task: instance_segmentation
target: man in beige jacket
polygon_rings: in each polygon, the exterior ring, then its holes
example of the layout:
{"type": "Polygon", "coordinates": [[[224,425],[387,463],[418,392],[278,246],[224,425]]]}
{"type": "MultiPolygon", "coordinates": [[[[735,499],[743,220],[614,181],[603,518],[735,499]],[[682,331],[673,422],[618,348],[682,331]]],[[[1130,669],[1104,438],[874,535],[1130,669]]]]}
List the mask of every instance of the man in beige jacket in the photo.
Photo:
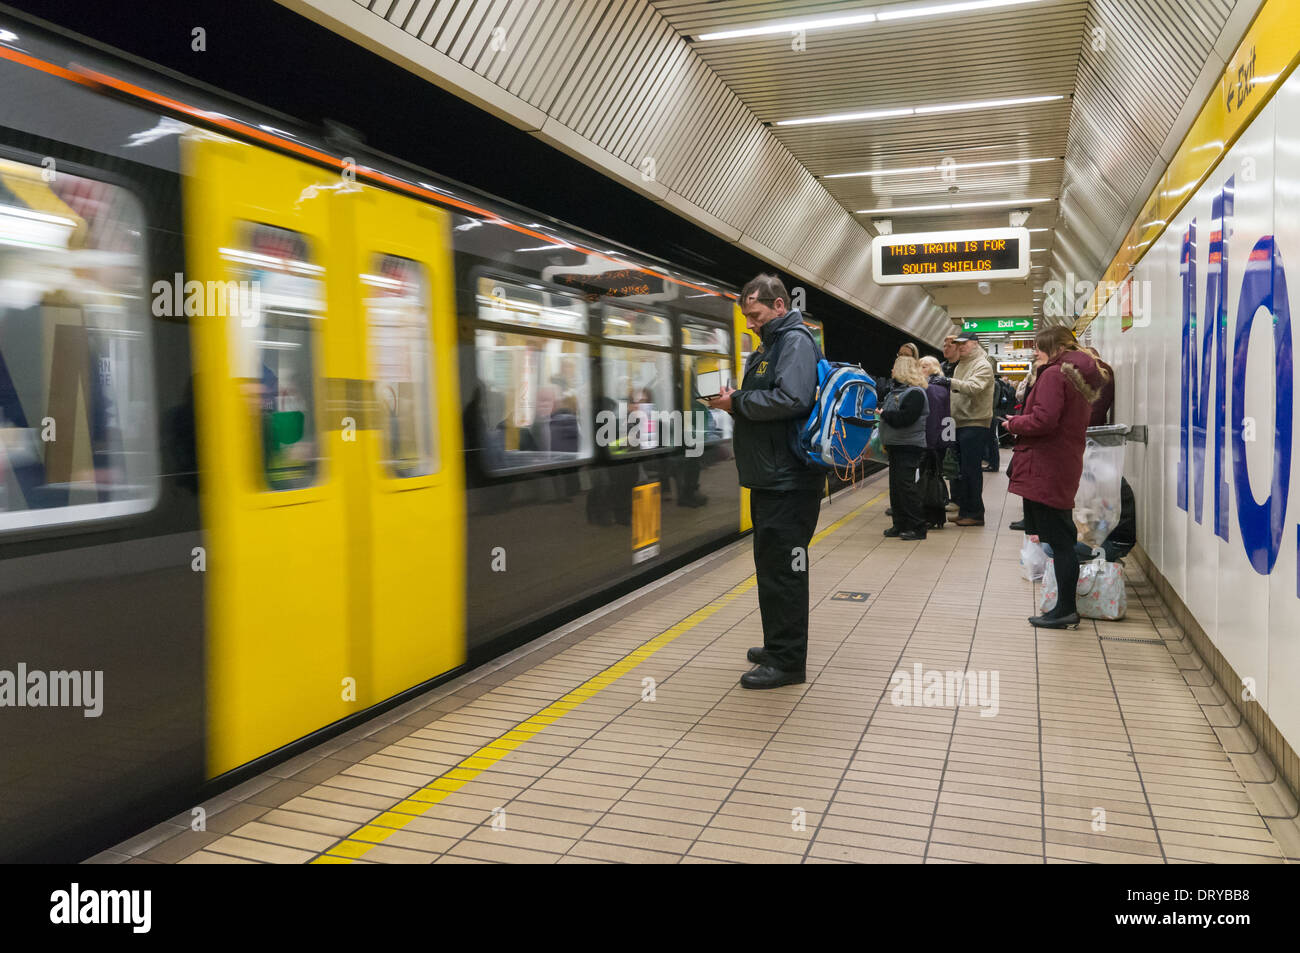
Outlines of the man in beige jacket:
{"type": "Polygon", "coordinates": [[[951,409],[955,427],[959,459],[958,513],[949,519],[959,526],[984,526],[984,507],[982,499],[983,460],[986,453],[995,392],[993,367],[984,349],[974,337],[957,337],[959,361],[951,376],[951,409]]]}

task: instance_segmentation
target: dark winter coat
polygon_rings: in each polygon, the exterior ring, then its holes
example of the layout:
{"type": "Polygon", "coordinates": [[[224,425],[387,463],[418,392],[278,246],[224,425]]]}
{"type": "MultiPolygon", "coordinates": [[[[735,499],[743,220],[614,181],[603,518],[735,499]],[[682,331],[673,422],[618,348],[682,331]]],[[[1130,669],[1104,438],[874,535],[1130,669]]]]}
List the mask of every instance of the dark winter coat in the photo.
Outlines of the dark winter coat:
{"type": "Polygon", "coordinates": [[[1006,429],[1017,437],[1009,489],[1020,497],[1058,509],[1073,509],[1081,473],[1092,402],[1096,399],[1103,384],[1102,376],[1093,357],[1081,351],[1067,349],[1044,365],[1026,399],[1023,414],[1007,418],[1006,429]]]}
{"type": "Polygon", "coordinates": [[[796,309],[760,327],[761,344],[749,357],[740,390],[732,394],[734,421],[733,447],[741,485],[754,489],[785,490],[821,486],[824,482],[824,475],[808,466],[796,453],[795,437],[797,424],[806,420],[812,408],[818,384],[818,352],[811,335],[800,330],[803,326],[801,314],[796,309]]]}
{"type": "Polygon", "coordinates": [[[949,379],[941,375],[931,375],[927,389],[929,409],[926,425],[926,448],[933,450],[949,445],[953,441],[943,441],[944,422],[951,417],[951,395],[949,379]]]}

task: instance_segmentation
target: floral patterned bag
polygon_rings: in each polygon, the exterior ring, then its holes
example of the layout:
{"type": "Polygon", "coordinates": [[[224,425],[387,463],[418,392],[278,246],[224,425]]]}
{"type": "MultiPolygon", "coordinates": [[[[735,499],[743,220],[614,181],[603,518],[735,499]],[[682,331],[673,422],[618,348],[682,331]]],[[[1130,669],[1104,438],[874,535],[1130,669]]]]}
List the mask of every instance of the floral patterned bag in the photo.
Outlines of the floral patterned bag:
{"type": "MultiPolygon", "coordinates": [[[[1126,592],[1121,564],[1117,562],[1107,562],[1102,556],[1081,564],[1076,593],[1076,606],[1080,617],[1108,621],[1117,621],[1124,618],[1127,607],[1126,592]]],[[[1039,600],[1039,614],[1048,612],[1056,606],[1058,595],[1053,560],[1049,559],[1043,574],[1039,600]]]]}

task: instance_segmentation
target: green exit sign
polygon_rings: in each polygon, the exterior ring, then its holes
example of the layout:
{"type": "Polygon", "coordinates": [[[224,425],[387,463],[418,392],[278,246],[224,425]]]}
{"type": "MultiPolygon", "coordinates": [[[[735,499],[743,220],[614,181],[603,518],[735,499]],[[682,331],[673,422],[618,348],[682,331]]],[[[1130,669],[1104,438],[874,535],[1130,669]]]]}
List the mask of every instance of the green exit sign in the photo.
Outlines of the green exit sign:
{"type": "Polygon", "coordinates": [[[1030,332],[1034,327],[1034,320],[1031,316],[1024,318],[996,318],[964,319],[962,323],[962,331],[970,333],[992,333],[1012,331],[1030,332]]]}

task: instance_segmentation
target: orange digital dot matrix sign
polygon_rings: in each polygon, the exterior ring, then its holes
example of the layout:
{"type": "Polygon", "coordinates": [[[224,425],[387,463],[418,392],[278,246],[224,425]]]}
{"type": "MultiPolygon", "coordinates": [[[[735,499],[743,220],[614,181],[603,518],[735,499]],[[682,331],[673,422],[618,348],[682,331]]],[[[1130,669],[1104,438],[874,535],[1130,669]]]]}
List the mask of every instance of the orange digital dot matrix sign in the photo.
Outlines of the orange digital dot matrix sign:
{"type": "Polygon", "coordinates": [[[1027,228],[1004,228],[878,236],[873,241],[873,276],[878,284],[968,281],[1024,278],[1029,272],[1029,234],[1027,228]]]}

